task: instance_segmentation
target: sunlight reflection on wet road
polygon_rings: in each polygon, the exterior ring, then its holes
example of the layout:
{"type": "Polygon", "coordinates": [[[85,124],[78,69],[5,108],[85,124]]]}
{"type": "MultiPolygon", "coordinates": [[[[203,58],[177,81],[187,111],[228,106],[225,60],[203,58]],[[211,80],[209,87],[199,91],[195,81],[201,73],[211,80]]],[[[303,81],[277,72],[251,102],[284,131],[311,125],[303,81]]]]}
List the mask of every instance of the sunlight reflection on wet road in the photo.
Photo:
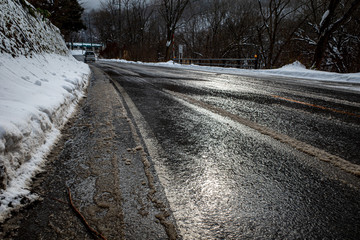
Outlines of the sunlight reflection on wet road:
{"type": "MultiPolygon", "coordinates": [[[[349,147],[356,148],[356,139],[352,139],[352,134],[360,133],[360,129],[356,119],[345,118],[334,113],[309,111],[304,107],[289,105],[271,97],[268,93],[278,94],[287,91],[279,86],[274,88],[273,84],[249,78],[234,82],[233,77],[179,72],[175,70],[166,70],[130,65],[103,65],[104,69],[124,88],[142,116],[143,125],[147,125],[151,132],[144,140],[147,145],[158,175],[163,185],[182,236],[186,239],[313,239],[319,238],[336,239],[356,239],[360,231],[353,223],[360,222],[360,204],[359,179],[312,156],[296,150],[288,144],[282,143],[249,127],[178,98],[162,91],[162,89],[183,93],[229,112],[263,124],[270,128],[332,152],[352,161],[356,161],[359,153],[350,154],[341,152],[341,146],[329,147],[329,138],[337,139],[337,143],[347,142],[349,147]],[[134,78],[128,71],[133,71],[142,76],[134,78]],[[151,154],[151,151],[157,152],[157,156],[151,154]],[[341,126],[336,124],[342,120],[341,126]]],[[[301,87],[293,87],[292,92],[302,92],[301,87]]],[[[344,102],[360,101],[360,97],[356,96],[358,100],[344,99],[344,102]]],[[[324,99],[330,99],[329,93],[322,93],[324,99]]],[[[314,99],[321,94],[315,93],[314,99]]]]}

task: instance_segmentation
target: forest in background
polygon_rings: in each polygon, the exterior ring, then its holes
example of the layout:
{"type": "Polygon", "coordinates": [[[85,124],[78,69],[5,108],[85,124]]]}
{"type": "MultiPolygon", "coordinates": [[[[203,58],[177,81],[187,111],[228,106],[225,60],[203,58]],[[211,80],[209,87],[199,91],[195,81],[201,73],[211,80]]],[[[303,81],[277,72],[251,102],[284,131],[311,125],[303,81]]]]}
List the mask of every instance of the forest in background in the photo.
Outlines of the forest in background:
{"type": "MultiPolygon", "coordinates": [[[[103,43],[107,46],[100,54],[105,58],[122,58],[135,61],[166,61],[178,55],[178,45],[184,45],[184,58],[252,58],[257,54],[261,68],[276,68],[298,60],[309,68],[339,72],[360,72],[360,0],[103,0],[102,8],[82,14],[83,22],[87,29],[66,34],[66,40],[70,42],[90,42],[103,43]]],[[[34,0],[37,1],[54,2],[70,1],[72,0],[34,0]]]]}

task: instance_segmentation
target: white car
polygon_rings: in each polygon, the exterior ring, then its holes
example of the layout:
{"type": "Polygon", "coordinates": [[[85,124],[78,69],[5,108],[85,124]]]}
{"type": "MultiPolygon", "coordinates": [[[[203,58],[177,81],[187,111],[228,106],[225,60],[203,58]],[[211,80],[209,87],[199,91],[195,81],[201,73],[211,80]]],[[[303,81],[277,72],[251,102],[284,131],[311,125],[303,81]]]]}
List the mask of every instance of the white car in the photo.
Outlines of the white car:
{"type": "Polygon", "coordinates": [[[85,63],[90,62],[95,62],[96,60],[96,56],[94,52],[92,51],[86,51],[84,57],[85,55],[84,60],[85,63]]]}

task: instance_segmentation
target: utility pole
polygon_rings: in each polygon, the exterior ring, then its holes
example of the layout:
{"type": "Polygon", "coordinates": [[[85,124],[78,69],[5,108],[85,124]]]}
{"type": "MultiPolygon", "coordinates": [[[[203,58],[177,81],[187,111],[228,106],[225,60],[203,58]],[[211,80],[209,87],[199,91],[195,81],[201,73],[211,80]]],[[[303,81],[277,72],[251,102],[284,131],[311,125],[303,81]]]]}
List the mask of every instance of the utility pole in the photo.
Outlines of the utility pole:
{"type": "Polygon", "coordinates": [[[88,21],[88,26],[90,34],[90,44],[92,45],[90,45],[92,52],[93,50],[93,45],[92,30],[91,25],[90,14],[87,15],[88,21]]]}
{"type": "Polygon", "coordinates": [[[121,0],[113,0],[113,4],[118,6],[118,40],[119,54],[119,58],[123,57],[122,56],[121,45],[121,0]]]}

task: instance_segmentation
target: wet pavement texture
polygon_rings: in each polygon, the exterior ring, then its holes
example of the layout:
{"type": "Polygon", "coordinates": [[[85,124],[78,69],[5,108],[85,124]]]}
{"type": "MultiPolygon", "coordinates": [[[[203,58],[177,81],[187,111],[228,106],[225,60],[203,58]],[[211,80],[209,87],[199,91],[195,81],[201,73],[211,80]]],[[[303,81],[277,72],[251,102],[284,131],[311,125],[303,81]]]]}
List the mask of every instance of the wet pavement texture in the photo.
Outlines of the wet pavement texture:
{"type": "Polygon", "coordinates": [[[79,112],[63,131],[63,137],[49,157],[45,171],[34,180],[34,190],[44,199],[31,204],[2,225],[4,239],[95,239],[69,205],[68,187],[71,193],[74,204],[84,216],[89,225],[108,239],[357,239],[360,234],[360,106],[360,94],[345,90],[334,90],[331,83],[324,89],[306,80],[289,81],[285,78],[260,78],[131,64],[100,61],[92,65],[93,74],[86,98],[81,105],[79,112]]]}
{"type": "Polygon", "coordinates": [[[350,91],[331,90],[331,84],[324,89],[309,85],[306,80],[291,81],[273,78],[255,78],[213,73],[198,72],[189,70],[163,68],[131,64],[103,62],[96,64],[121,86],[128,96],[124,100],[133,104],[141,117],[135,118],[141,134],[146,135],[145,142],[153,159],[157,173],[164,188],[182,237],[186,239],[357,239],[360,234],[360,208],[359,175],[354,174],[360,161],[360,95],[350,91]],[[353,173],[340,163],[336,167],[321,155],[327,155],[353,165],[356,169],[353,173]],[[300,152],[295,146],[299,143],[305,145],[300,152]]]}
{"type": "Polygon", "coordinates": [[[170,210],[162,187],[157,179],[155,171],[136,129],[129,116],[120,96],[107,76],[100,69],[92,68],[93,72],[86,99],[81,103],[79,111],[67,125],[62,132],[63,136],[48,158],[48,162],[44,172],[38,175],[34,181],[33,191],[41,196],[41,200],[31,204],[1,226],[1,239],[98,239],[103,237],[107,239],[176,239],[177,235],[175,221],[170,210]],[[89,227],[96,231],[99,235],[93,234],[89,227]],[[69,203],[71,198],[73,207],[69,203]]]}

